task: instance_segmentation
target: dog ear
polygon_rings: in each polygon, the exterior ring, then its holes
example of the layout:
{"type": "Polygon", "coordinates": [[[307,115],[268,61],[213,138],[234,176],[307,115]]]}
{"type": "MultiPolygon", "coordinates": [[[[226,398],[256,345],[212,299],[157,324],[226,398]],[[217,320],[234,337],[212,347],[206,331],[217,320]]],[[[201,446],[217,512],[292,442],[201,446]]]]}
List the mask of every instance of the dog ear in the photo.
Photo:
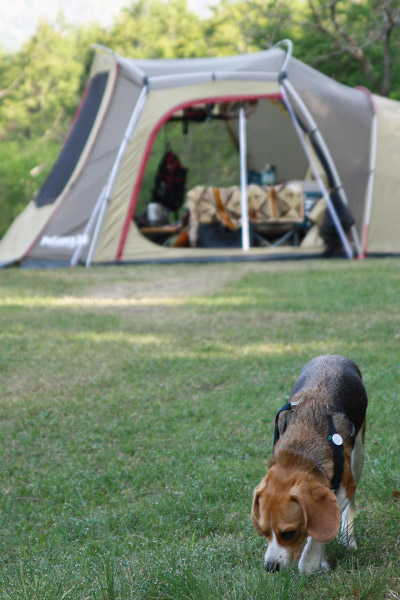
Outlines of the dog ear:
{"type": "Polygon", "coordinates": [[[340,513],[336,497],[332,491],[314,479],[307,481],[307,484],[300,487],[294,487],[291,491],[291,496],[299,502],[303,512],[307,534],[317,541],[323,543],[331,542],[334,539],[338,532],[340,524],[340,513]]]}
{"type": "Polygon", "coordinates": [[[257,532],[261,537],[265,535],[260,527],[259,523],[260,515],[259,498],[262,492],[267,486],[267,477],[264,477],[263,479],[254,490],[252,509],[251,514],[251,518],[257,532]]]}

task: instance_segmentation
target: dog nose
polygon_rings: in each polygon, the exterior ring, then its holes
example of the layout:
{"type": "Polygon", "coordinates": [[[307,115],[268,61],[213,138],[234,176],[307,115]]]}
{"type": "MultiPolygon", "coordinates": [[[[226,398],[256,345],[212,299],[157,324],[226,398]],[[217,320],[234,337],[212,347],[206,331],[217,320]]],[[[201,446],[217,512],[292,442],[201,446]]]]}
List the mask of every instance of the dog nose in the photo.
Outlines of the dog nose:
{"type": "Polygon", "coordinates": [[[280,563],[278,562],[269,562],[265,563],[265,569],[269,572],[279,572],[280,568],[280,563]]]}

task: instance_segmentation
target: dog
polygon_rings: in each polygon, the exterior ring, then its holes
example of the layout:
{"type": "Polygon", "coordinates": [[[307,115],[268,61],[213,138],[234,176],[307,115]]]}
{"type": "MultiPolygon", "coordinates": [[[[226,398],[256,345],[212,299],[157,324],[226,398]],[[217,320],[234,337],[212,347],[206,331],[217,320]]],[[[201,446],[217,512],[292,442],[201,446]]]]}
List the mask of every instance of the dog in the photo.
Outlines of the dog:
{"type": "Polygon", "coordinates": [[[353,526],[355,508],[354,496],[363,468],[367,405],[368,401],[360,370],[354,362],[342,356],[328,354],[314,358],[304,366],[292,390],[289,402],[278,412],[275,422],[274,448],[267,473],[254,491],[251,517],[258,534],[267,538],[268,544],[264,559],[266,571],[275,572],[296,562],[300,571],[306,573],[330,569],[325,553],[325,544],[335,539],[341,525],[341,540],[352,548],[356,548],[353,526]]]}

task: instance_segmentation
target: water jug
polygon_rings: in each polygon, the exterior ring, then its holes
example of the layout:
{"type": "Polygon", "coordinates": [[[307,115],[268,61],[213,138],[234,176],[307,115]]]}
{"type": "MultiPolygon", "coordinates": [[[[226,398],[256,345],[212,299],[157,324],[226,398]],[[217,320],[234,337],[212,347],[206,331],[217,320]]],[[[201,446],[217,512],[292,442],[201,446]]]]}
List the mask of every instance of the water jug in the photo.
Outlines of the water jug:
{"type": "Polygon", "coordinates": [[[274,165],[270,164],[266,164],[261,174],[261,181],[262,185],[275,185],[277,180],[276,175],[276,169],[274,165]]]}

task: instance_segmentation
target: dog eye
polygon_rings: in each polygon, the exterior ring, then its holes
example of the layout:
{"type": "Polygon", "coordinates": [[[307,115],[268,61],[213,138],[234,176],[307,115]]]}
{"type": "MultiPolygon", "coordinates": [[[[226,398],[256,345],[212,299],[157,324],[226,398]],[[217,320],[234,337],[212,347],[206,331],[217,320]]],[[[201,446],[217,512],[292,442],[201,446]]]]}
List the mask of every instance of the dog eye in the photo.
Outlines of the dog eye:
{"type": "Polygon", "coordinates": [[[296,535],[296,531],[294,530],[291,530],[287,531],[281,532],[280,536],[283,541],[288,541],[292,540],[295,536],[296,535]]]}

